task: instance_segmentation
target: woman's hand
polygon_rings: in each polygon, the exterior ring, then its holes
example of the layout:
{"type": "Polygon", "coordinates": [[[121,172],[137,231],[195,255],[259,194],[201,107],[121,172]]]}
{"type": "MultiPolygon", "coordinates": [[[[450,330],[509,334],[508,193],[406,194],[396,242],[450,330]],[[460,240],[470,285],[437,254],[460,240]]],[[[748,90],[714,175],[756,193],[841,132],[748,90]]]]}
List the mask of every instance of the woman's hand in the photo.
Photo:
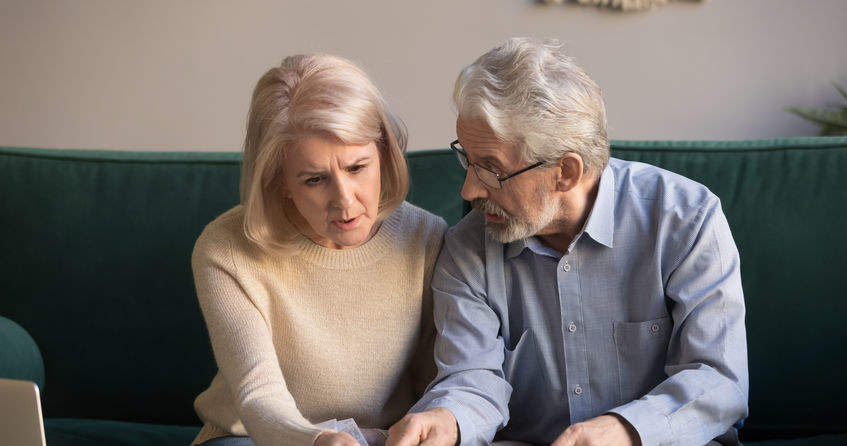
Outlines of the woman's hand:
{"type": "Polygon", "coordinates": [[[314,446],[362,446],[349,434],[345,432],[325,432],[320,434],[315,441],[314,446]]]}

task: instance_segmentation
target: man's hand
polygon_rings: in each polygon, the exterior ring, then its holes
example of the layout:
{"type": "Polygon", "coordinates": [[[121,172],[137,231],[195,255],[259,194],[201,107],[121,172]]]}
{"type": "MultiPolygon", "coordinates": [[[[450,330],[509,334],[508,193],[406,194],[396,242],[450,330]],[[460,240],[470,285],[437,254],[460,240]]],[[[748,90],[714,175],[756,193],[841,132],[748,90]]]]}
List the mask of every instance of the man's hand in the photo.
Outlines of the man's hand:
{"type": "Polygon", "coordinates": [[[325,432],[320,434],[315,441],[314,446],[361,446],[358,441],[355,440],[353,436],[345,432],[325,432]]]}
{"type": "Polygon", "coordinates": [[[396,423],[390,428],[386,446],[455,446],[458,441],[458,426],[455,417],[449,410],[442,408],[437,408],[425,412],[409,414],[396,423]]]}
{"type": "Polygon", "coordinates": [[[641,446],[640,438],[636,430],[623,418],[615,414],[604,415],[569,426],[550,446],[641,446]]]}

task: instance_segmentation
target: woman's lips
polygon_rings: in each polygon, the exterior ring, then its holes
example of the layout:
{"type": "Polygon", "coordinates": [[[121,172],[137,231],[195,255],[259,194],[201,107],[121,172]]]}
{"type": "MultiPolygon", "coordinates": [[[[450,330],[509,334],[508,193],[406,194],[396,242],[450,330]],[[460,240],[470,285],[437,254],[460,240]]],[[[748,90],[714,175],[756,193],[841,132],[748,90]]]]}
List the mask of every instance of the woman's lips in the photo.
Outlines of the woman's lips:
{"type": "Polygon", "coordinates": [[[348,220],[333,220],[332,222],[335,226],[344,231],[355,229],[357,225],[361,218],[361,215],[356,217],[348,220]]]}

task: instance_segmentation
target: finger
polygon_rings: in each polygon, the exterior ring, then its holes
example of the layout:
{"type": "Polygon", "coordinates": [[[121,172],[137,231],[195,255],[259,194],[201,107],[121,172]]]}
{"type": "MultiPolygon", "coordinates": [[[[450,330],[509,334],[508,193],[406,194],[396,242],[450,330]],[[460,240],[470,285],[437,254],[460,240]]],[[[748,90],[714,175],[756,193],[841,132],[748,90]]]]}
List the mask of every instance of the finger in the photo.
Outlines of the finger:
{"type": "Polygon", "coordinates": [[[576,429],[573,429],[573,426],[570,426],[553,442],[551,446],[575,446],[578,435],[576,429]]]}
{"type": "Polygon", "coordinates": [[[362,445],[350,434],[346,432],[339,432],[335,437],[334,445],[341,446],[365,446],[367,445],[362,445]]]}
{"type": "Polygon", "coordinates": [[[394,425],[389,431],[389,435],[386,441],[386,446],[415,446],[419,444],[420,432],[415,432],[412,425],[405,424],[402,426],[394,425]]]}

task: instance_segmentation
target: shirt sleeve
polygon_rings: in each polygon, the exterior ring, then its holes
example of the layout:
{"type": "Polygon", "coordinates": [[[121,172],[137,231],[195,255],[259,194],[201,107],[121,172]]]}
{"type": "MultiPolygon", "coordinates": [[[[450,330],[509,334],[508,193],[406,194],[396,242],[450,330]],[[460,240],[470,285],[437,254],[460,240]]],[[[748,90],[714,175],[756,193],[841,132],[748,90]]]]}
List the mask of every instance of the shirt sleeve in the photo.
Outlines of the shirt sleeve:
{"type": "Polygon", "coordinates": [[[423,284],[421,312],[423,316],[420,333],[420,339],[411,367],[414,383],[415,398],[420,398],[425,392],[427,388],[436,376],[436,367],[433,358],[434,345],[436,333],[433,319],[432,280],[437,259],[442,247],[447,225],[443,218],[437,216],[435,228],[428,238],[425,253],[426,259],[423,284]]]}
{"type": "Polygon", "coordinates": [[[252,440],[258,446],[285,445],[311,446],[318,435],[324,431],[310,423],[298,410],[284,380],[269,330],[262,314],[252,302],[239,280],[231,253],[231,242],[225,238],[216,239],[207,234],[199,240],[192,257],[192,264],[200,307],[207,325],[216,361],[232,395],[236,411],[252,440]]]}
{"type": "Polygon", "coordinates": [[[455,228],[448,232],[445,243],[436,265],[432,283],[434,315],[436,329],[435,358],[438,374],[426,393],[410,411],[417,412],[440,407],[450,410],[457,420],[461,445],[489,445],[498,429],[503,428],[508,420],[508,402],[512,389],[504,377],[502,366],[504,358],[504,343],[499,334],[500,323],[498,315],[487,304],[484,291],[484,266],[480,257],[483,248],[468,246],[469,242],[455,228]]]}
{"type": "Polygon", "coordinates": [[[699,213],[684,249],[676,250],[676,266],[669,275],[665,289],[666,298],[670,303],[674,326],[668,348],[664,370],[668,377],[644,397],[610,410],[628,420],[638,432],[644,445],[682,445],[705,444],[747,416],[748,380],[746,348],[745,309],[741,282],[739,256],[718,199],[712,195],[712,199],[699,213]]]}

